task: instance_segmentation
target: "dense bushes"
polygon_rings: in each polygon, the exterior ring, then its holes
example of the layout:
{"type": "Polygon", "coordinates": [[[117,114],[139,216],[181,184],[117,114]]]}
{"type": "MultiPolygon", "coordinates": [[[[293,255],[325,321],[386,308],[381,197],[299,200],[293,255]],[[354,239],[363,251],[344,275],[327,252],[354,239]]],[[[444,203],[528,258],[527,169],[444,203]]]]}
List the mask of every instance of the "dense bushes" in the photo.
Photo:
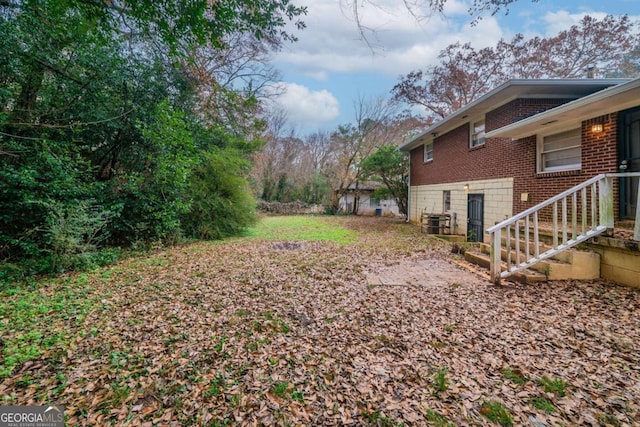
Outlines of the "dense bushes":
{"type": "Polygon", "coordinates": [[[109,179],[101,178],[100,169],[89,156],[64,141],[39,140],[22,143],[13,140],[3,144],[3,149],[10,153],[0,167],[0,256],[5,263],[19,264],[21,275],[92,267],[114,259],[118,246],[144,245],[157,242],[174,243],[186,238],[219,238],[236,234],[255,220],[255,203],[248,188],[247,176],[251,167],[245,153],[232,146],[233,138],[217,131],[214,144],[195,141],[195,135],[205,135],[202,129],[192,130],[184,114],[174,111],[164,103],[157,107],[159,118],[141,132],[141,141],[149,145],[145,157],[127,165],[116,165],[109,179]]]}
{"type": "Polygon", "coordinates": [[[189,211],[183,218],[185,232],[190,236],[205,239],[215,239],[235,235],[256,221],[255,201],[251,195],[246,178],[250,168],[249,162],[238,154],[237,150],[230,148],[224,149],[215,149],[207,153],[192,177],[188,190],[192,201],[189,211]]]}
{"type": "MultiPolygon", "coordinates": [[[[244,129],[256,130],[252,123],[226,123],[223,118],[234,115],[228,109],[256,108],[252,95],[224,95],[234,90],[216,86],[217,93],[207,95],[238,99],[238,106],[227,105],[223,115],[201,103],[198,82],[186,58],[196,45],[223,46],[218,38],[231,31],[271,32],[285,22],[278,15],[286,3],[278,0],[253,2],[252,10],[264,12],[260,22],[242,26],[238,19],[253,19],[251,15],[220,13],[213,15],[198,9],[183,12],[196,14],[183,23],[203,32],[179,40],[174,32],[154,31],[177,22],[156,22],[145,26],[145,18],[165,19],[161,5],[131,2],[122,11],[130,13],[129,28],[121,28],[123,20],[103,3],[57,0],[34,0],[0,4],[0,282],[26,275],[90,267],[109,262],[118,256],[119,248],[180,241],[185,238],[218,238],[235,234],[255,221],[255,204],[248,189],[249,157],[260,146],[244,129]],[[211,22],[211,15],[217,20],[232,19],[228,22],[211,22]]],[[[214,4],[215,8],[244,8],[243,4],[214,4]]],[[[252,111],[241,111],[238,117],[253,117],[252,111]]],[[[302,12],[292,8],[290,18],[302,12]]]]}

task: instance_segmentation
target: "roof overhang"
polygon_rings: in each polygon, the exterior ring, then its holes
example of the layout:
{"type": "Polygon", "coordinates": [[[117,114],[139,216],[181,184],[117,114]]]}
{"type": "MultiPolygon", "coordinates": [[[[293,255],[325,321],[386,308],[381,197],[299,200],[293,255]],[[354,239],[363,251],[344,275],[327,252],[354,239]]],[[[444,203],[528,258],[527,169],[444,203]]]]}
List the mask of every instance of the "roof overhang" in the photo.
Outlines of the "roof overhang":
{"type": "Polygon", "coordinates": [[[551,133],[573,127],[580,127],[583,121],[600,116],[620,111],[640,105],[640,77],[589,95],[503,127],[486,133],[486,138],[501,137],[509,137],[515,140],[543,133],[551,133]]]}
{"type": "Polygon", "coordinates": [[[624,82],[628,82],[628,79],[541,79],[537,80],[521,79],[514,79],[508,81],[458,110],[440,121],[435,123],[423,132],[398,147],[402,151],[410,151],[421,145],[429,142],[441,135],[445,134],[474,119],[517,98],[538,98],[543,97],[566,98],[580,98],[609,87],[619,85],[624,82]]]}

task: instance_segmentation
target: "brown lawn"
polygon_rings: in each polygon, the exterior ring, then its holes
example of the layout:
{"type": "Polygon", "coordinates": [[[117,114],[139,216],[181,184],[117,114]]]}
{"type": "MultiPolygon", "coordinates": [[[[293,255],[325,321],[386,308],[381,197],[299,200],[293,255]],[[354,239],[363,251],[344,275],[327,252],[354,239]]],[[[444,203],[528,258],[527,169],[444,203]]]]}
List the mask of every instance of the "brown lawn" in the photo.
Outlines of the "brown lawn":
{"type": "MultiPolygon", "coordinates": [[[[65,404],[69,425],[293,425],[446,426],[450,425],[627,426],[640,424],[640,291],[610,284],[562,282],[534,285],[511,284],[497,287],[454,264],[447,246],[429,239],[414,226],[382,218],[330,218],[318,220],[358,232],[352,243],[242,239],[219,243],[199,243],[159,252],[147,258],[134,258],[92,273],[41,284],[32,291],[47,299],[72,286],[84,287],[77,295],[92,303],[75,314],[69,302],[54,311],[33,314],[29,324],[14,321],[15,311],[0,312],[3,347],[18,341],[26,333],[48,336],[62,330],[69,338],[19,363],[0,382],[3,405],[65,404]]],[[[2,294],[3,300],[17,303],[20,295],[2,294]]]]}

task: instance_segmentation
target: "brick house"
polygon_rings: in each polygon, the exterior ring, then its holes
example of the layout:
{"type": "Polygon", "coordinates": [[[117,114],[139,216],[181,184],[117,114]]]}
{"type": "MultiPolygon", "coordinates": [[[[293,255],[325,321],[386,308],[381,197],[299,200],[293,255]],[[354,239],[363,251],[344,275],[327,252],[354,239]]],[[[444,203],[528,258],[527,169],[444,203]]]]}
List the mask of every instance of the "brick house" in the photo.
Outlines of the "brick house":
{"type": "Polygon", "coordinates": [[[581,244],[598,256],[600,277],[632,286],[640,287],[640,87],[640,78],[634,79],[593,79],[511,80],[438,122],[421,134],[401,145],[400,149],[410,153],[409,219],[417,222],[423,214],[448,214],[452,220],[451,229],[467,236],[467,240],[490,242],[491,278],[496,282],[581,244]],[[539,234],[549,223],[553,240],[550,249],[539,249],[539,234]]]}
{"type": "MultiPolygon", "coordinates": [[[[401,150],[410,152],[409,217],[416,222],[423,212],[451,214],[458,232],[475,241],[486,240],[485,230],[492,225],[527,209],[597,174],[618,172],[621,167],[640,172],[640,79],[552,79],[548,80],[511,80],[457,111],[401,146],[401,150]]],[[[617,184],[615,214],[618,221],[634,217],[637,184],[627,183],[623,194],[617,184]]]]}

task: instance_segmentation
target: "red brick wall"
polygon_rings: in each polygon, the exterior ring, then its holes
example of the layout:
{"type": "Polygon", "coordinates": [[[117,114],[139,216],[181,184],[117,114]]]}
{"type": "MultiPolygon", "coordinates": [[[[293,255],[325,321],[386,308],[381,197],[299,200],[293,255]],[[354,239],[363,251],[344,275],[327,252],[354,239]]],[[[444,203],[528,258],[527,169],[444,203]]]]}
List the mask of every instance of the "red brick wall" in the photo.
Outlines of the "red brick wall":
{"type": "MultiPolygon", "coordinates": [[[[617,171],[617,114],[610,114],[605,116],[593,118],[582,123],[582,170],[547,173],[536,173],[536,136],[513,141],[509,138],[498,138],[488,139],[483,146],[469,149],[469,122],[434,140],[434,161],[427,163],[423,163],[423,146],[418,147],[411,152],[411,186],[514,177],[514,214],[531,207],[591,177],[600,173],[617,171]],[[597,134],[591,133],[591,123],[604,123],[604,132],[597,134]],[[521,193],[529,193],[528,201],[521,202],[521,193]]],[[[485,123],[487,131],[493,130],[568,101],[557,99],[518,99],[486,114],[485,123]]]]}
{"type": "Polygon", "coordinates": [[[514,214],[531,207],[549,198],[598,174],[617,171],[617,115],[613,114],[602,117],[594,118],[582,123],[582,169],[578,171],[571,171],[544,173],[536,173],[536,137],[531,137],[518,141],[517,144],[523,143],[527,145],[529,150],[523,149],[524,156],[519,158],[513,171],[514,181],[514,214]],[[591,126],[594,122],[604,123],[604,131],[599,134],[592,133],[591,126]],[[520,193],[529,192],[529,202],[521,202],[520,193]],[[524,169],[532,171],[532,173],[521,173],[524,169]]]}
{"type": "Polygon", "coordinates": [[[569,99],[523,98],[514,100],[498,108],[487,113],[485,119],[486,132],[488,132],[542,112],[554,107],[564,104],[574,99],[569,99]]]}

